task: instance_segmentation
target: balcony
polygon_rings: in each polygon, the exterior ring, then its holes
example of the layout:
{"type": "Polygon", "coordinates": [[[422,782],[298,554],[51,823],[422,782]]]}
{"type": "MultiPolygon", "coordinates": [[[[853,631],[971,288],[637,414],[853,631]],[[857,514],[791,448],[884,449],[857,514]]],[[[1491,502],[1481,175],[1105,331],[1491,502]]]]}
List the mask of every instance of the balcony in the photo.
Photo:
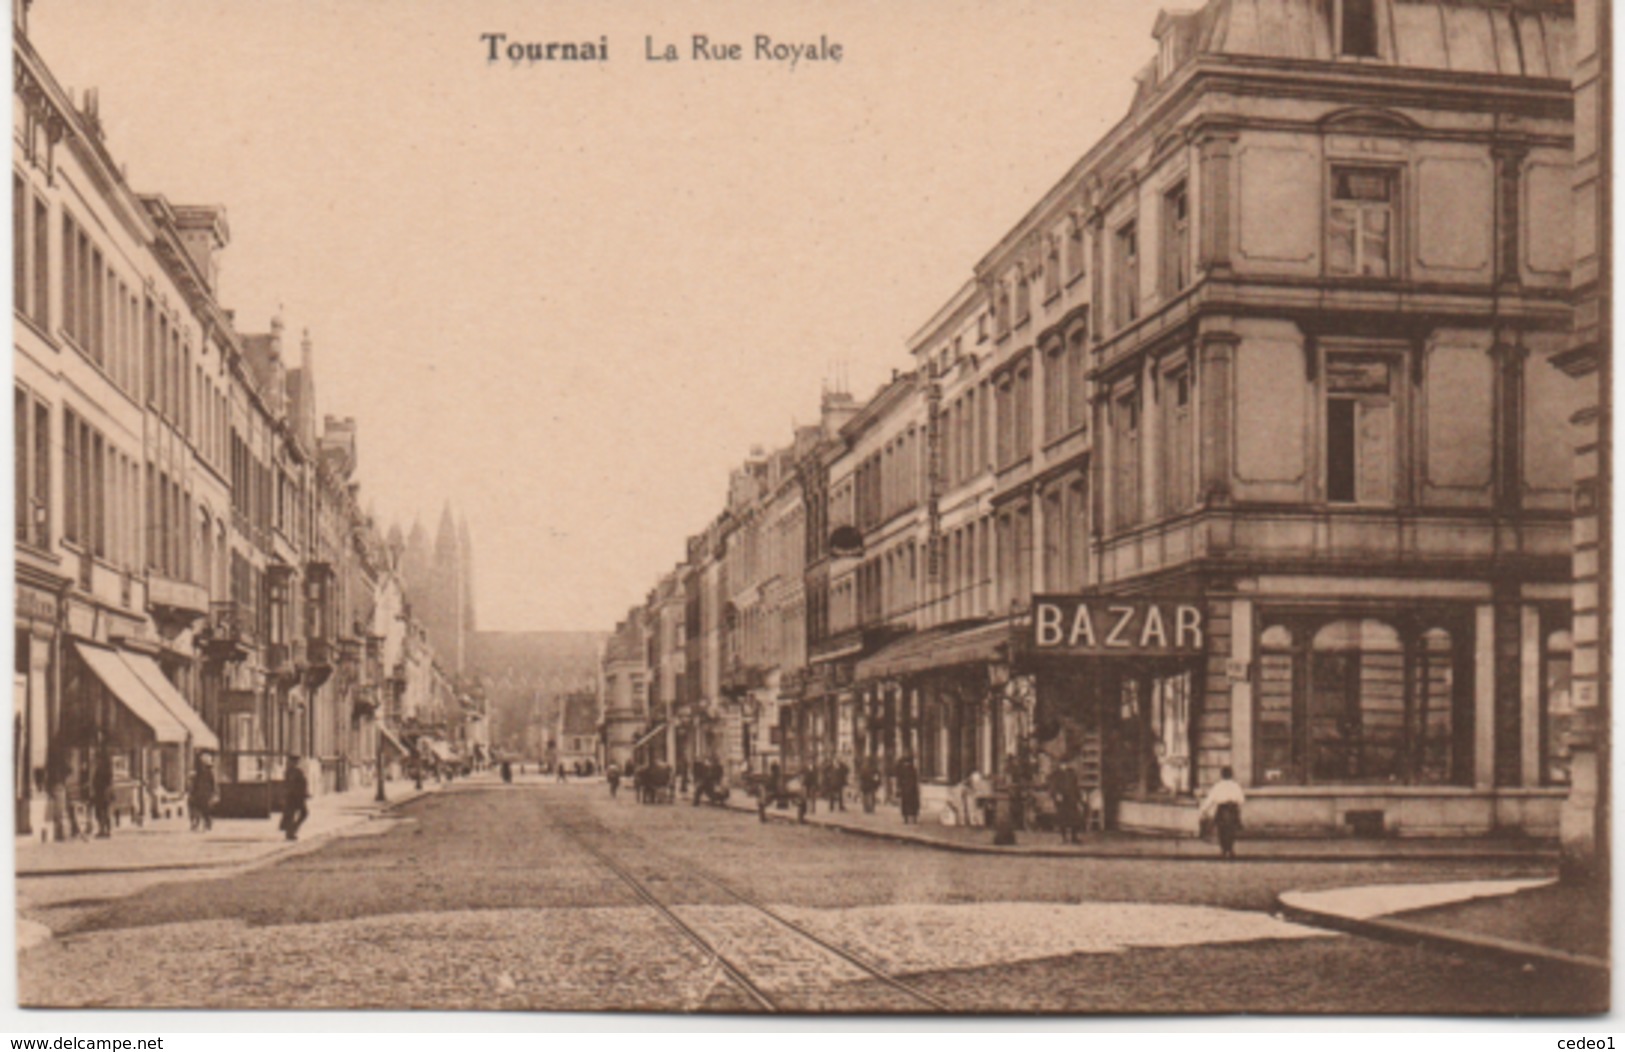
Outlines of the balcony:
{"type": "Polygon", "coordinates": [[[316,636],[311,636],[304,641],[304,676],[307,687],[311,690],[315,690],[324,684],[331,675],[336,661],[336,648],[330,640],[316,636]]]}
{"type": "Polygon", "coordinates": [[[306,660],[306,648],[304,640],[295,640],[290,642],[273,643],[268,645],[266,665],[269,674],[287,681],[297,680],[303,671],[306,660]]]}
{"type": "Polygon", "coordinates": [[[188,628],[195,622],[209,616],[211,608],[207,591],[203,586],[176,579],[154,572],[149,572],[147,583],[147,605],[154,619],[161,627],[176,630],[188,628]]]}
{"type": "Polygon", "coordinates": [[[253,608],[230,600],[210,603],[208,627],[199,638],[206,657],[216,661],[231,662],[243,660],[257,643],[257,625],[253,608]]]}

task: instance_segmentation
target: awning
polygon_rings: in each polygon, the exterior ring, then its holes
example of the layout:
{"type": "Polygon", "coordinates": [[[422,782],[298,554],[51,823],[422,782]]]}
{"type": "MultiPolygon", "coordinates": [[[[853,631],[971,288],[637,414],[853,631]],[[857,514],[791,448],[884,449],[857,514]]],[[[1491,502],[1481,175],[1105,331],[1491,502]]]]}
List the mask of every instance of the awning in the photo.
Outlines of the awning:
{"type": "Polygon", "coordinates": [[[455,754],[447,744],[439,740],[432,739],[427,742],[431,753],[436,759],[445,762],[453,762],[456,758],[455,754]]]}
{"type": "Polygon", "coordinates": [[[860,680],[896,677],[968,664],[993,662],[1007,656],[999,649],[1011,641],[1011,627],[1002,621],[968,628],[950,625],[940,626],[910,635],[891,644],[870,657],[857,663],[855,677],[860,680]]]}
{"type": "Polygon", "coordinates": [[[391,729],[380,725],[379,729],[383,740],[397,750],[402,756],[409,757],[414,754],[391,729]]]}
{"type": "Polygon", "coordinates": [[[656,737],[664,733],[666,724],[663,722],[658,724],[651,730],[636,741],[633,746],[634,750],[641,748],[656,737]]]}
{"type": "Polygon", "coordinates": [[[137,677],[160,702],[190,733],[194,748],[219,752],[220,742],[215,734],[162,672],[152,659],[143,655],[122,651],[118,655],[137,677]]]}
{"type": "Polygon", "coordinates": [[[114,695],[128,711],[149,728],[159,743],[184,743],[188,736],[186,729],[151,692],[114,650],[75,641],[76,652],[108,691],[114,695]]]}

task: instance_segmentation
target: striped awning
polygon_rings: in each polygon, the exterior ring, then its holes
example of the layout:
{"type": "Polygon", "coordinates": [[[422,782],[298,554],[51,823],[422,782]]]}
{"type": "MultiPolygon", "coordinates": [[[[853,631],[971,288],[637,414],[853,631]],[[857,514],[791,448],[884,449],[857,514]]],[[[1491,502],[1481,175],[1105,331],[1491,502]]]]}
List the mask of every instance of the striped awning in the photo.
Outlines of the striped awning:
{"type": "Polygon", "coordinates": [[[117,651],[75,640],[75,652],[108,691],[141,723],[151,730],[157,742],[180,744],[188,739],[188,730],[169,711],[121,658],[117,651]]]}
{"type": "Polygon", "coordinates": [[[158,700],[189,731],[194,749],[219,751],[221,746],[217,736],[150,657],[122,650],[118,656],[158,700]]]}

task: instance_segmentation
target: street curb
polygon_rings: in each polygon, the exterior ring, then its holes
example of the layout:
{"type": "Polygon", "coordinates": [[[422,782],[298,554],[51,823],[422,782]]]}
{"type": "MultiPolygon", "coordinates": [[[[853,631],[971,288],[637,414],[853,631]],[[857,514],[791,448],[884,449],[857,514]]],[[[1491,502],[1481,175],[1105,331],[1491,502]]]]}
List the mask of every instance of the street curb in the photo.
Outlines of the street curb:
{"type": "Polygon", "coordinates": [[[302,849],[318,844],[365,822],[387,817],[395,808],[430,794],[433,790],[407,790],[409,795],[387,802],[381,807],[357,814],[354,820],[313,835],[304,840],[282,843],[262,854],[254,854],[239,859],[195,862],[159,863],[110,867],[79,867],[17,871],[14,878],[20,881],[32,879],[165,872],[193,872],[207,870],[246,870],[300,853],[302,849]]]}
{"type": "MultiPolygon", "coordinates": [[[[1176,851],[1136,852],[1111,849],[1083,852],[1041,847],[1000,847],[989,844],[969,844],[857,826],[848,826],[815,819],[799,823],[793,814],[778,814],[769,810],[769,820],[810,828],[965,854],[1011,857],[1053,858],[1083,860],[1096,859],[1195,862],[1224,862],[1217,850],[1181,852],[1176,851]]],[[[1243,856],[1242,861],[1260,863],[1390,862],[1444,862],[1457,861],[1480,862],[1551,862],[1558,858],[1556,849],[1525,852],[1497,850],[1470,853],[1422,852],[1410,854],[1356,854],[1305,852],[1243,856]]],[[[758,815],[757,809],[729,803],[725,808],[739,813],[758,815]]]]}
{"type": "Polygon", "coordinates": [[[1277,906],[1283,918],[1297,923],[1388,942],[1415,945],[1497,960],[1517,965],[1554,967],[1562,970],[1607,975],[1611,973],[1610,961],[1603,959],[1491,936],[1457,933],[1431,926],[1398,920],[1378,918],[1362,919],[1291,905],[1285,900],[1296,892],[1288,891],[1276,897],[1277,906]]]}

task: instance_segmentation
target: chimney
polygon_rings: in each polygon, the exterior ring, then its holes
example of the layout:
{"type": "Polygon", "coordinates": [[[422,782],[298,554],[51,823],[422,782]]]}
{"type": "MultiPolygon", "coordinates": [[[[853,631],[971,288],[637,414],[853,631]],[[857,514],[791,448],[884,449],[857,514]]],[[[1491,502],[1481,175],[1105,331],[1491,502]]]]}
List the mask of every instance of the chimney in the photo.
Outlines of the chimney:
{"type": "Polygon", "coordinates": [[[826,391],[821,398],[821,427],[825,434],[833,435],[858,412],[858,407],[854,398],[846,391],[826,391]]]}
{"type": "Polygon", "coordinates": [[[178,235],[189,256],[203,277],[211,294],[218,292],[218,252],[229,244],[230,236],[224,208],[220,206],[173,205],[178,235]]]}

